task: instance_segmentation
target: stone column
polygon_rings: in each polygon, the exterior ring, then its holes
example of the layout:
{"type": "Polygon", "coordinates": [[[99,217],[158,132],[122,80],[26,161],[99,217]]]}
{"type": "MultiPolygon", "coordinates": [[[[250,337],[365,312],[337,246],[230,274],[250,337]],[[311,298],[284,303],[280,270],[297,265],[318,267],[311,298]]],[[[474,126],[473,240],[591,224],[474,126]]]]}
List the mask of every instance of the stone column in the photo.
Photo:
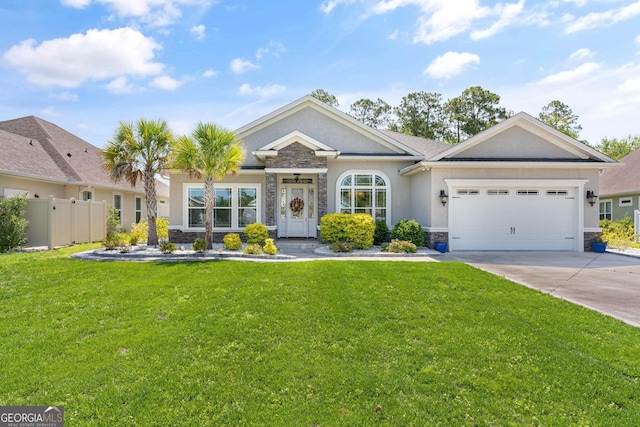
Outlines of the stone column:
{"type": "Polygon", "coordinates": [[[327,214],[328,206],[328,198],[327,177],[327,173],[318,173],[318,225],[320,218],[327,214]]]}
{"type": "Polygon", "coordinates": [[[277,190],[276,173],[266,173],[265,176],[265,199],[265,220],[264,222],[266,226],[273,226],[277,225],[276,218],[277,196],[277,190]]]}

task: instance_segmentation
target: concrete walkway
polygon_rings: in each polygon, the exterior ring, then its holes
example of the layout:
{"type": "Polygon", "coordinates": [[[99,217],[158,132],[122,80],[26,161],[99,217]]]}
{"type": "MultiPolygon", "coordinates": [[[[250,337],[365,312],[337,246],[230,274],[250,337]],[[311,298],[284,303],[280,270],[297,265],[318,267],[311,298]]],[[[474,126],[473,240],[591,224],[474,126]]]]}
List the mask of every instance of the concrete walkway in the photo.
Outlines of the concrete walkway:
{"type": "Polygon", "coordinates": [[[553,252],[460,252],[448,253],[438,259],[444,261],[448,260],[464,262],[480,269],[552,295],[600,312],[618,319],[633,326],[640,327],[640,259],[611,253],[579,252],[553,252]]]}

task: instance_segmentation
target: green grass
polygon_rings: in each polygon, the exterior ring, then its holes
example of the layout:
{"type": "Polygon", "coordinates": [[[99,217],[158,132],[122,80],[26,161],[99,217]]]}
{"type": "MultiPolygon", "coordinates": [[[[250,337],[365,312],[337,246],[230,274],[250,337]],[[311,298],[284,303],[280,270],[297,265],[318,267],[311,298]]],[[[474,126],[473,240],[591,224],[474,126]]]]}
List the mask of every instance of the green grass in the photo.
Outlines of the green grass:
{"type": "Polygon", "coordinates": [[[0,257],[0,405],[64,405],[67,425],[141,425],[408,426],[544,425],[623,426],[637,425],[640,413],[640,331],[615,320],[458,263],[323,261],[287,263],[249,263],[228,261],[160,264],[82,261],[67,258],[73,249],[36,254],[14,254],[0,257]]]}

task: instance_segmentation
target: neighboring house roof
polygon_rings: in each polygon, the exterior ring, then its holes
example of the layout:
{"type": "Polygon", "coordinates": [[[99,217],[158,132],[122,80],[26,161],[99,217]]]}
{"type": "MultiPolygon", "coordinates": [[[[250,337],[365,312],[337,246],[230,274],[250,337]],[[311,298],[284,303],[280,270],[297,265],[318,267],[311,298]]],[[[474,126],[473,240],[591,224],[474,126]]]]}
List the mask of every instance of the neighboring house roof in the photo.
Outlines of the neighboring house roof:
{"type": "Polygon", "coordinates": [[[156,180],[156,193],[157,197],[168,198],[169,198],[170,193],[170,189],[169,185],[159,180],[156,180]]]}
{"type": "Polygon", "coordinates": [[[35,179],[64,183],[112,188],[136,192],[144,192],[144,185],[140,180],[134,189],[127,181],[113,182],[102,166],[102,150],[85,141],[52,123],[34,116],[30,116],[0,122],[0,172],[35,179]]]}
{"type": "Polygon", "coordinates": [[[623,166],[619,168],[604,170],[600,177],[600,198],[613,195],[633,193],[640,193],[640,150],[636,150],[619,161],[623,166]]]}

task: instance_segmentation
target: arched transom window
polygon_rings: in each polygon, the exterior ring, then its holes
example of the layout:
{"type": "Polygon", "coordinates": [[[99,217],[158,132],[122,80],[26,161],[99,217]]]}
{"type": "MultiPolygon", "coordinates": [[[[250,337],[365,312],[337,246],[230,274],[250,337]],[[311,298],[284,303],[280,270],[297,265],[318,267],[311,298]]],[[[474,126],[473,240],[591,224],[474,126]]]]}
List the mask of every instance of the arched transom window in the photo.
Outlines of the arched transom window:
{"type": "Polygon", "coordinates": [[[364,213],[372,215],[376,221],[381,220],[388,223],[389,211],[389,194],[390,190],[388,178],[383,174],[379,172],[366,172],[354,171],[343,174],[338,181],[339,208],[341,213],[364,213]]]}

